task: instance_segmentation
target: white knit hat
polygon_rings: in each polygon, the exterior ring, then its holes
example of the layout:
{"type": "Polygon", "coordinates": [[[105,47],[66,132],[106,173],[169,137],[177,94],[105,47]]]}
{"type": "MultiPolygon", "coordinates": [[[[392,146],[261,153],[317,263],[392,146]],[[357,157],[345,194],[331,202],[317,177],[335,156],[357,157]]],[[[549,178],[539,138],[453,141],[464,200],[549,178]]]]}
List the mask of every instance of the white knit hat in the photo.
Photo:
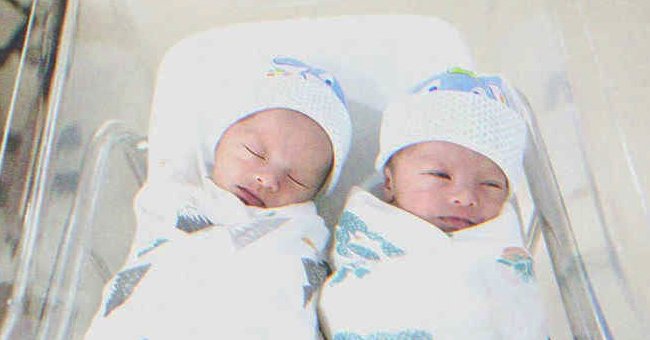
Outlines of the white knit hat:
{"type": "Polygon", "coordinates": [[[390,104],[384,112],[382,122],[380,137],[380,149],[375,164],[376,170],[382,173],[385,165],[394,154],[407,146],[426,141],[445,141],[460,145],[488,157],[502,169],[508,179],[511,189],[516,187],[524,177],[523,166],[523,157],[526,140],[526,126],[522,116],[509,107],[503,80],[499,77],[479,77],[468,71],[456,68],[428,79],[416,88],[413,94],[404,97],[390,104]]]}
{"type": "Polygon", "coordinates": [[[342,90],[336,79],[324,70],[309,66],[296,59],[285,57],[273,58],[271,68],[267,71],[254,74],[239,75],[230,92],[216,94],[213,107],[206,123],[200,128],[205,139],[202,144],[208,148],[204,150],[206,164],[210,164],[215,148],[226,129],[236,122],[252,114],[270,109],[281,108],[293,110],[304,114],[319,124],[327,134],[332,144],[334,157],[331,172],[321,191],[326,194],[331,193],[337,182],[349,151],[352,134],[351,123],[342,90]],[[244,80],[245,87],[240,86],[244,80]]]}

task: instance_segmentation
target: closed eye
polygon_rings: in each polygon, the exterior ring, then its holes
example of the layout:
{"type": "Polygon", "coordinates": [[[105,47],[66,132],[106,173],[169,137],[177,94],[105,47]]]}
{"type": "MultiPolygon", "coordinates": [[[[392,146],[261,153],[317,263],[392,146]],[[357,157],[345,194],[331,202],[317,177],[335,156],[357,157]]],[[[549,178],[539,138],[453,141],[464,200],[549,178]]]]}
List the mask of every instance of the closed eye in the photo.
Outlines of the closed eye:
{"type": "Polygon", "coordinates": [[[247,145],[243,144],[243,147],[251,154],[260,159],[265,160],[267,159],[261,154],[255,151],[247,145]]]}
{"type": "Polygon", "coordinates": [[[446,172],[438,170],[430,170],[423,173],[429,175],[439,178],[446,179],[448,180],[451,179],[451,175],[450,175],[446,172]]]}
{"type": "Polygon", "coordinates": [[[504,185],[502,183],[493,181],[486,181],[481,184],[491,188],[501,189],[502,190],[504,189],[504,185]]]}
{"type": "Polygon", "coordinates": [[[308,187],[293,177],[294,176],[288,175],[289,180],[298,186],[304,189],[309,189],[308,187]]]}

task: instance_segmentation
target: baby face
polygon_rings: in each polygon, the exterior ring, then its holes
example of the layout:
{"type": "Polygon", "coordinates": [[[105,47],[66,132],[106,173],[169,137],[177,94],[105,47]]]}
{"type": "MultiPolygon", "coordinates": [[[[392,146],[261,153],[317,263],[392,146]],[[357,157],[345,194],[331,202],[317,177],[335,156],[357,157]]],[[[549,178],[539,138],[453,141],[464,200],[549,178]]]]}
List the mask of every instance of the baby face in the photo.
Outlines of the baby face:
{"type": "Polygon", "coordinates": [[[392,157],[385,169],[385,195],[387,201],[433,224],[446,232],[458,231],[481,223],[496,217],[500,212],[508,196],[508,185],[506,177],[499,167],[488,158],[467,148],[448,142],[433,141],[416,144],[400,151],[392,157]]]}
{"type": "Polygon", "coordinates": [[[254,114],[230,126],[223,134],[215,150],[215,165],[212,171],[212,179],[217,186],[234,194],[247,205],[265,208],[277,207],[311,200],[323,184],[331,168],[333,157],[333,150],[328,136],[318,124],[305,115],[295,111],[284,109],[271,109],[254,114]]]}

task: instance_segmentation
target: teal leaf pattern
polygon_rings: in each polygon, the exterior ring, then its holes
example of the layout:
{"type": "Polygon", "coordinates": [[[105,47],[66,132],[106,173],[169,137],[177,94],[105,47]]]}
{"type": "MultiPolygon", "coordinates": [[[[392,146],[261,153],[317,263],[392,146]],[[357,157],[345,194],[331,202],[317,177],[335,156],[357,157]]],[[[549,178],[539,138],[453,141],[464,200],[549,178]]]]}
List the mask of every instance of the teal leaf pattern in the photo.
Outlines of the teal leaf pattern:
{"type": "Polygon", "coordinates": [[[345,266],[335,272],[330,281],[331,285],[333,285],[339,283],[344,280],[350,270],[349,268],[345,266]]]}
{"type": "Polygon", "coordinates": [[[349,250],[358,255],[366,259],[378,261],[380,259],[379,255],[370,249],[366,247],[353,243],[349,243],[348,246],[349,250]]]}
{"type": "Polygon", "coordinates": [[[401,256],[405,254],[403,250],[387,240],[381,235],[369,229],[366,223],[354,213],[347,210],[341,216],[335,235],[335,239],[336,243],[335,250],[337,254],[345,259],[345,263],[339,267],[330,281],[330,285],[334,285],[343,281],[349,273],[353,273],[357,278],[361,278],[370,273],[367,265],[368,261],[378,262],[383,258],[388,258],[401,256]],[[352,242],[354,236],[364,235],[372,243],[367,246],[352,242]],[[381,250],[381,254],[368,246],[374,244],[381,250]]]}
{"type": "Polygon", "coordinates": [[[362,267],[359,267],[354,270],[355,277],[356,275],[358,278],[362,278],[363,277],[369,273],[371,272],[366,268],[362,267]]]}
{"type": "Polygon", "coordinates": [[[390,243],[386,242],[387,243],[382,243],[381,248],[382,250],[387,256],[392,257],[400,256],[404,254],[404,251],[390,243]]]}
{"type": "Polygon", "coordinates": [[[515,272],[522,280],[522,281],[527,283],[533,281],[534,277],[533,262],[531,258],[524,252],[516,253],[518,252],[504,252],[501,257],[497,259],[497,262],[503,264],[512,268],[515,272]]]}
{"type": "Polygon", "coordinates": [[[345,332],[338,332],[334,335],[333,340],[432,340],[433,336],[428,332],[420,330],[403,330],[405,331],[393,332],[380,332],[374,333],[367,335],[360,335],[356,333],[344,331],[345,332]]]}

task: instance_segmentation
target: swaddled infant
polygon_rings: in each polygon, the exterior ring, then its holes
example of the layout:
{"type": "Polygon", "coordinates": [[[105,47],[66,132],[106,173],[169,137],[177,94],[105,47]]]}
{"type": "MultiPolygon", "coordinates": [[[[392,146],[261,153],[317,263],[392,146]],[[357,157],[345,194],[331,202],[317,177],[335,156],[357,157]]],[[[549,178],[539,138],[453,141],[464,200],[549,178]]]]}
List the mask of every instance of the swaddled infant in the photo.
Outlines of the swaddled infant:
{"type": "Polygon", "coordinates": [[[334,339],[544,339],[546,335],[541,305],[533,276],[531,256],[522,246],[518,220],[507,200],[523,176],[522,162],[527,129],[521,117],[510,108],[502,78],[477,76],[471,72],[456,68],[428,79],[420,85],[414,93],[391,104],[384,112],[376,168],[383,176],[384,201],[359,188],[353,189],[337,226],[332,254],[336,271],[323,287],[321,303],[322,320],[329,336],[334,339]]]}
{"type": "MultiPolygon", "coordinates": [[[[101,308],[88,334],[88,338],[133,339],[310,339],[319,336],[314,299],[329,270],[321,254],[328,241],[329,233],[312,200],[319,192],[328,193],[335,184],[349,149],[351,126],[342,92],[335,79],[326,72],[291,58],[274,58],[270,71],[250,79],[247,94],[227,89],[214,93],[215,98],[202,98],[203,102],[213,104],[209,109],[194,104],[188,106],[196,111],[180,120],[177,131],[185,131],[183,136],[164,135],[156,124],[165,120],[152,117],[152,134],[148,181],[136,198],[138,229],[130,261],[111,282],[101,308]],[[212,155],[207,162],[201,161],[205,150],[212,155]],[[183,157],[196,154],[196,159],[183,157]]],[[[154,99],[154,109],[166,110],[154,99]]]]}

